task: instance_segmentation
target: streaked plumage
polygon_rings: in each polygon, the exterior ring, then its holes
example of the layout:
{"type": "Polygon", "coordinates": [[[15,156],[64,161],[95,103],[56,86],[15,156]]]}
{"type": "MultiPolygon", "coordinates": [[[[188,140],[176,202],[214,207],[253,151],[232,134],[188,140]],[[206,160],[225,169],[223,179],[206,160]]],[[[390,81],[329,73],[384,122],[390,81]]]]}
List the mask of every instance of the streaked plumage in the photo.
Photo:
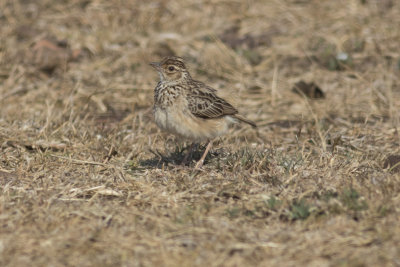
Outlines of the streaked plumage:
{"type": "Polygon", "coordinates": [[[155,89],[154,100],[154,110],[155,122],[161,129],[184,138],[197,142],[208,140],[210,142],[202,158],[195,167],[201,167],[207,152],[211,146],[212,139],[223,134],[228,128],[229,124],[238,120],[249,124],[253,127],[256,127],[255,123],[242,117],[238,113],[237,109],[225,100],[217,95],[217,91],[201,82],[193,80],[186,67],[182,59],[178,57],[167,57],[160,62],[151,64],[159,72],[160,80],[155,89]]]}

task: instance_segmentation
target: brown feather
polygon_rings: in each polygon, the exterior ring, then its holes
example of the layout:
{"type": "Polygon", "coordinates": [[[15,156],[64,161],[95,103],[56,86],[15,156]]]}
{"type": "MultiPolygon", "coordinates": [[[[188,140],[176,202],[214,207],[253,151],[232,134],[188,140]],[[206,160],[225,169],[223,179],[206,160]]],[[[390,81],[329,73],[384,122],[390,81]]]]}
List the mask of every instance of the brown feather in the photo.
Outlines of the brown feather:
{"type": "Polygon", "coordinates": [[[241,121],[250,125],[254,128],[257,128],[257,126],[254,122],[250,120],[245,118],[238,114],[235,115],[231,117],[233,117],[241,121]]]}
{"type": "MultiPolygon", "coordinates": [[[[190,92],[187,95],[188,103],[190,111],[196,116],[201,118],[208,119],[219,118],[228,115],[234,115],[238,113],[238,112],[233,106],[223,99],[219,97],[215,94],[215,89],[202,87],[204,88],[197,87],[199,88],[191,88],[190,92]]],[[[199,83],[195,85],[203,85],[199,83]]]]}

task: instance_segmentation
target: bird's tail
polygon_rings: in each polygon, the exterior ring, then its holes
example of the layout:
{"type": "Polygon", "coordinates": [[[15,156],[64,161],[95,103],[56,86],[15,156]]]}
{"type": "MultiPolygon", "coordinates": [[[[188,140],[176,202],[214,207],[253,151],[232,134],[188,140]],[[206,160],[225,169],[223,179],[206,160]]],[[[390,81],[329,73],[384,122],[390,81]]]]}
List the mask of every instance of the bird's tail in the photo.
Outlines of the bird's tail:
{"type": "Polygon", "coordinates": [[[257,125],[252,121],[245,118],[238,114],[237,114],[233,116],[235,118],[242,122],[244,122],[250,125],[254,128],[257,128],[257,125]]]}

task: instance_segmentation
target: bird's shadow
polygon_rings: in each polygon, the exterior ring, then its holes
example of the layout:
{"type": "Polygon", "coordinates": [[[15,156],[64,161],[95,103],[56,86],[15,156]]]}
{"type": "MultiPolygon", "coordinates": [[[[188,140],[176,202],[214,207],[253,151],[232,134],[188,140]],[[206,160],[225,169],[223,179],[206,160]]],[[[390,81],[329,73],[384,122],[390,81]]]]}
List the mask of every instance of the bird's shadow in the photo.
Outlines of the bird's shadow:
{"type": "MultiPolygon", "coordinates": [[[[205,146],[201,145],[197,145],[193,150],[189,159],[185,165],[181,165],[184,159],[189,150],[189,146],[184,147],[176,146],[174,151],[167,153],[167,154],[159,152],[158,150],[149,150],[154,156],[153,158],[139,161],[139,166],[144,167],[156,168],[160,169],[166,166],[172,165],[189,166],[194,165],[201,157],[205,150],[205,146]]],[[[211,158],[216,156],[220,153],[214,152],[210,152],[206,157],[204,163],[205,165],[209,162],[211,158]]]]}

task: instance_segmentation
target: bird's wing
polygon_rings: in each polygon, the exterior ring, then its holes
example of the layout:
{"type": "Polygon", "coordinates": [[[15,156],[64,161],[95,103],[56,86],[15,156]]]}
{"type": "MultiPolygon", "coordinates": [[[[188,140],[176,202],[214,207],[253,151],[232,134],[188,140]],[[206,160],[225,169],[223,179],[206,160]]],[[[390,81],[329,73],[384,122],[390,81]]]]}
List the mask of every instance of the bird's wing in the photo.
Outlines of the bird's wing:
{"type": "Polygon", "coordinates": [[[217,91],[217,90],[209,86],[208,86],[202,82],[194,80],[192,80],[193,83],[193,87],[202,91],[216,93],[217,91]]]}
{"type": "Polygon", "coordinates": [[[219,97],[215,94],[216,90],[201,83],[197,82],[195,87],[190,90],[187,95],[188,103],[189,108],[192,114],[198,117],[206,119],[218,118],[227,115],[234,115],[238,113],[238,112],[233,106],[223,99],[219,97]]]}

